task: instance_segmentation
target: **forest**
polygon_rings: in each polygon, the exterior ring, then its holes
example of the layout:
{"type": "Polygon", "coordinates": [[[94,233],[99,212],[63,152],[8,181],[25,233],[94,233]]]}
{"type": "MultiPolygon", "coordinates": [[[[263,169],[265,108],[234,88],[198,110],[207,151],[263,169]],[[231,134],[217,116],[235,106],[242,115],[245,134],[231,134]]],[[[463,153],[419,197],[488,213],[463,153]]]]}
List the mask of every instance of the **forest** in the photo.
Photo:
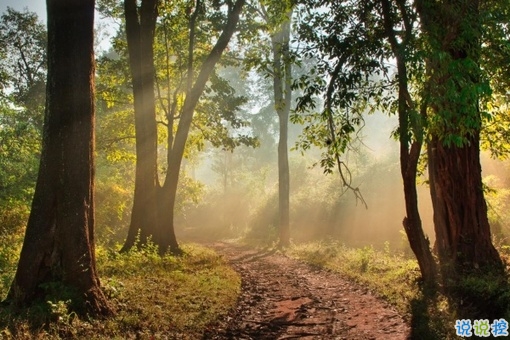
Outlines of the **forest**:
{"type": "Polygon", "coordinates": [[[508,337],[510,312],[510,1],[506,0],[280,0],[46,0],[46,18],[29,9],[0,8],[0,35],[0,339],[456,339],[466,337],[508,337]]]}

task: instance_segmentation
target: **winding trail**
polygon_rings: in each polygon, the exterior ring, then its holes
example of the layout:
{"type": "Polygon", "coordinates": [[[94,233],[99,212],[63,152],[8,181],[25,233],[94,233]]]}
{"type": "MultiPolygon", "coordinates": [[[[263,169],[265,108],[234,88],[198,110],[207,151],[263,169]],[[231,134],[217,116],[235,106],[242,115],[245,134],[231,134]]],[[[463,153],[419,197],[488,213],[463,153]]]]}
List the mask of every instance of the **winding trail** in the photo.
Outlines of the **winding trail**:
{"type": "Polygon", "coordinates": [[[209,329],[204,335],[203,339],[367,339],[409,339],[410,328],[396,311],[382,300],[375,297],[369,291],[350,281],[343,279],[337,274],[314,268],[274,251],[256,250],[227,243],[216,243],[208,245],[224,256],[242,278],[242,291],[235,309],[227,316],[209,329]]]}

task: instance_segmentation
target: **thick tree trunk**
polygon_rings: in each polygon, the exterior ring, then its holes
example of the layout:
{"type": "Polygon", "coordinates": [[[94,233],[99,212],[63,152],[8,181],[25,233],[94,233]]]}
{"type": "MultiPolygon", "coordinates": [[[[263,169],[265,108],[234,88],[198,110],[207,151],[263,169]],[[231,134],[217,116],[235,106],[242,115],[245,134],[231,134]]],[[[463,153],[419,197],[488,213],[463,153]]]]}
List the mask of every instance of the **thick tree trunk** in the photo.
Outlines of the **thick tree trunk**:
{"type": "Polygon", "coordinates": [[[481,50],[480,39],[482,29],[479,10],[479,0],[451,0],[435,3],[417,0],[416,3],[427,41],[436,50],[428,57],[428,66],[431,71],[429,83],[431,107],[433,117],[430,121],[430,138],[428,150],[430,189],[434,212],[434,221],[436,236],[435,248],[440,260],[444,278],[455,279],[464,273],[495,269],[502,273],[503,265],[498,253],[492,244],[486,204],[484,199],[481,174],[479,136],[481,125],[481,119],[479,110],[480,84],[480,71],[477,66],[481,50]]]}
{"type": "Polygon", "coordinates": [[[275,108],[278,115],[279,123],[278,160],[278,177],[279,189],[278,193],[279,201],[279,243],[281,247],[286,247],[290,245],[290,179],[288,155],[288,126],[292,93],[291,86],[291,65],[289,53],[290,29],[292,11],[288,12],[286,20],[281,26],[280,30],[273,35],[272,39],[273,61],[273,85],[275,108]]]}
{"type": "Polygon", "coordinates": [[[158,242],[157,237],[158,214],[157,203],[158,180],[157,159],[157,127],[155,107],[154,89],[155,73],[154,67],[153,46],[157,13],[157,0],[143,0],[138,10],[136,0],[125,0],[124,5],[130,66],[133,87],[136,141],[136,165],[135,186],[131,219],[127,239],[121,251],[127,251],[138,241],[138,245],[145,244],[150,236],[154,242],[158,242]]]}
{"type": "Polygon", "coordinates": [[[452,146],[448,147],[438,138],[433,136],[428,146],[430,189],[434,211],[434,222],[436,237],[435,248],[442,264],[443,272],[447,277],[452,277],[458,272],[470,271],[482,268],[494,267],[499,270],[503,268],[501,260],[497,251],[492,244],[490,227],[487,216],[487,208],[483,193],[481,174],[479,139],[478,135],[469,136],[468,143],[460,147],[452,146]]]}
{"type": "Polygon", "coordinates": [[[25,237],[16,274],[7,298],[15,305],[27,305],[35,300],[45,298],[45,284],[58,282],[75,293],[76,298],[73,304],[77,309],[95,315],[110,314],[111,310],[100,288],[100,283],[97,275],[94,248],[94,93],[93,85],[94,71],[93,34],[94,0],[47,0],[48,24],[48,58],[47,103],[45,117],[42,153],[37,183],[25,237]]]}

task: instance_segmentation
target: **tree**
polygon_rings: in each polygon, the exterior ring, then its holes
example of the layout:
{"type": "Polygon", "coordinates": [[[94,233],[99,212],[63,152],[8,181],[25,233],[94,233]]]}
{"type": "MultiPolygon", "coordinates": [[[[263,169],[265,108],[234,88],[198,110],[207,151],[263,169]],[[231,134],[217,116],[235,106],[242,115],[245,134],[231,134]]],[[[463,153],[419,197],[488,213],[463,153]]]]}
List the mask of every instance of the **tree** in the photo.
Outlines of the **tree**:
{"type": "Polygon", "coordinates": [[[47,37],[44,25],[39,22],[36,14],[27,11],[19,12],[8,7],[6,13],[2,14],[0,25],[0,67],[0,77],[3,95],[15,106],[23,109],[26,122],[42,130],[42,120],[45,96],[45,82],[47,61],[46,54],[47,37]]]}
{"type": "MultiPolygon", "coordinates": [[[[278,162],[279,204],[279,230],[280,246],[287,247],[290,243],[290,230],[289,219],[290,209],[289,205],[290,185],[289,163],[288,156],[288,127],[291,104],[292,92],[291,88],[292,74],[290,52],[290,31],[292,12],[292,8],[282,8],[285,16],[283,21],[275,33],[273,33],[271,38],[273,57],[273,84],[275,108],[278,115],[279,123],[278,162]]],[[[286,5],[283,1],[281,4],[286,5]]]]}
{"type": "Polygon", "coordinates": [[[481,100],[490,94],[490,87],[480,67],[481,43],[484,16],[480,1],[451,0],[437,3],[416,0],[416,6],[428,49],[427,58],[430,71],[427,77],[428,87],[427,100],[429,104],[429,139],[427,149],[429,165],[430,190],[434,211],[434,222],[436,237],[435,248],[439,257],[444,278],[454,278],[480,270],[502,272],[503,263],[492,243],[486,203],[484,198],[480,162],[480,134],[482,122],[481,100]]]}
{"type": "Polygon", "coordinates": [[[157,193],[158,187],[157,154],[157,128],[154,93],[155,89],[154,84],[155,75],[153,49],[156,20],[158,15],[157,8],[158,0],[143,0],[138,9],[136,0],[124,0],[124,8],[126,27],[126,33],[133,90],[135,123],[136,147],[136,160],[135,185],[131,220],[127,240],[122,250],[127,250],[134,244],[138,231],[140,235],[140,241],[144,244],[151,235],[156,243],[158,241],[156,235],[158,216],[156,207],[158,203],[157,193]]]}
{"type": "Polygon", "coordinates": [[[141,7],[137,8],[135,1],[125,0],[126,27],[135,101],[135,123],[137,138],[137,169],[132,220],[123,250],[127,250],[135,244],[136,236],[139,231],[143,243],[150,235],[162,254],[169,250],[176,253],[180,252],[174,229],[174,211],[182,159],[196,108],[217,63],[235,31],[245,0],[239,0],[234,3],[230,2],[211,4],[218,13],[210,18],[218,17],[225,9],[226,16],[215,44],[205,56],[197,74],[194,64],[196,60],[195,49],[197,20],[206,6],[199,0],[188,7],[189,25],[189,36],[184,98],[177,96],[182,89],[176,88],[174,99],[177,111],[169,110],[167,115],[168,123],[167,167],[164,183],[160,185],[157,170],[157,125],[154,106],[155,77],[153,48],[157,14],[157,2],[142,0],[141,7]],[[178,125],[174,134],[174,122],[178,125]],[[176,104],[182,100],[182,104],[176,104]]]}
{"type": "MultiPolygon", "coordinates": [[[[502,264],[492,243],[481,179],[479,136],[483,121],[490,119],[483,109],[490,95],[489,74],[494,72],[493,62],[500,63],[506,54],[500,43],[505,31],[501,3],[484,3],[456,0],[439,3],[418,0],[414,2],[381,0],[350,3],[334,7],[332,2],[330,12],[307,12],[300,30],[307,39],[328,61],[321,61],[317,68],[318,72],[329,76],[328,82],[317,78],[312,83],[308,78],[300,79],[298,85],[309,89],[300,100],[300,106],[313,105],[314,96],[322,95],[326,97],[324,114],[315,116],[322,122],[329,122],[329,148],[333,149],[323,160],[323,165],[330,168],[338,161],[337,151],[344,151],[354,126],[352,116],[357,108],[373,110],[380,107],[399,113],[399,137],[401,145],[401,171],[403,176],[407,215],[403,223],[412,247],[418,259],[424,278],[428,280],[434,277],[434,264],[427,241],[423,234],[416,202],[416,167],[423,143],[427,142],[431,194],[433,203],[436,238],[435,248],[439,256],[445,278],[452,278],[455,274],[493,267],[501,272],[502,264]],[[396,60],[396,82],[386,82],[383,78],[393,76],[386,65],[391,57],[396,60]],[[339,114],[327,108],[342,108],[345,119],[335,123],[339,114]],[[398,98],[394,103],[390,91],[397,84],[398,98]],[[494,31],[495,39],[489,39],[488,29],[494,31]],[[379,41],[388,41],[390,49],[379,41]],[[414,25],[418,18],[421,26],[414,25]],[[495,53],[486,53],[493,48],[495,53]],[[382,79],[377,86],[377,78],[382,79]]],[[[327,137],[314,117],[301,119],[312,123],[307,132],[312,136],[327,137]]],[[[302,145],[321,144],[308,139],[302,145]]],[[[506,67],[497,67],[498,73],[505,74],[506,67]]]]}
{"type": "Polygon", "coordinates": [[[44,124],[43,145],[38,178],[18,267],[6,301],[16,305],[27,305],[38,299],[45,298],[45,290],[55,286],[64,287],[72,292],[76,309],[94,315],[104,315],[112,312],[101,289],[96,269],[94,245],[94,82],[93,22],[94,18],[94,0],[48,0],[48,56],[47,101],[44,124]]]}
{"type": "Polygon", "coordinates": [[[419,109],[410,94],[409,85],[408,65],[410,61],[411,47],[416,34],[413,29],[416,16],[403,0],[392,1],[388,0],[381,0],[381,8],[384,30],[397,64],[398,108],[399,125],[398,134],[400,145],[400,163],[403,182],[406,211],[406,216],[402,222],[411,248],[417,259],[423,280],[429,284],[434,284],[437,278],[436,271],[436,264],[431,252],[428,240],[423,232],[422,223],[418,207],[418,197],[416,185],[417,168],[423,144],[424,134],[424,122],[426,115],[427,105],[424,101],[419,109]],[[397,36],[395,18],[399,18],[398,24],[402,27],[401,34],[397,36]]]}
{"type": "MultiPolygon", "coordinates": [[[[181,111],[180,117],[171,153],[168,160],[168,168],[160,204],[162,215],[162,223],[161,230],[163,234],[162,243],[160,246],[165,252],[167,248],[175,249],[177,245],[174,234],[174,211],[180,167],[184,153],[185,146],[190,129],[195,109],[202,94],[209,78],[236,29],[245,0],[238,0],[234,3],[226,1],[227,18],[223,30],[215,44],[202,64],[196,80],[192,83],[191,73],[193,62],[192,56],[189,57],[188,76],[189,76],[188,89],[181,111]]],[[[194,33],[194,22],[190,20],[190,53],[193,49],[194,33]]],[[[197,5],[195,10],[199,10],[200,0],[197,0],[197,5]]]]}
{"type": "Polygon", "coordinates": [[[289,1],[277,2],[269,2],[261,1],[259,13],[266,25],[270,35],[272,60],[266,60],[260,54],[260,46],[252,53],[250,64],[258,64],[259,70],[263,70],[273,79],[273,93],[274,109],[277,113],[279,126],[278,133],[278,199],[279,231],[279,244],[283,247],[289,246],[290,242],[290,179],[288,153],[288,126],[291,107],[292,91],[292,63],[290,47],[291,26],[293,6],[289,1]],[[270,67],[265,65],[270,63],[270,67]]]}
{"type": "Polygon", "coordinates": [[[353,184],[352,175],[343,157],[346,151],[353,150],[353,142],[357,141],[359,128],[363,126],[363,115],[367,110],[374,111],[370,106],[373,96],[382,96],[383,88],[373,78],[387,75],[385,60],[388,55],[387,49],[383,48],[381,30],[375,26],[370,12],[373,8],[372,2],[363,2],[359,6],[355,3],[346,3],[342,7],[332,0],[320,4],[313,1],[302,1],[307,5],[301,8],[301,20],[298,31],[304,45],[299,52],[305,60],[317,60],[316,64],[305,74],[294,81],[293,88],[300,89],[305,93],[297,99],[297,111],[290,119],[296,123],[307,124],[298,143],[299,148],[306,150],[314,146],[325,150],[321,156],[320,164],[328,174],[338,171],[342,184],[342,189],[353,193],[357,201],[368,207],[359,188],[353,184]],[[331,11],[323,11],[325,5],[331,11]],[[371,21],[364,22],[364,16],[371,21]]]}

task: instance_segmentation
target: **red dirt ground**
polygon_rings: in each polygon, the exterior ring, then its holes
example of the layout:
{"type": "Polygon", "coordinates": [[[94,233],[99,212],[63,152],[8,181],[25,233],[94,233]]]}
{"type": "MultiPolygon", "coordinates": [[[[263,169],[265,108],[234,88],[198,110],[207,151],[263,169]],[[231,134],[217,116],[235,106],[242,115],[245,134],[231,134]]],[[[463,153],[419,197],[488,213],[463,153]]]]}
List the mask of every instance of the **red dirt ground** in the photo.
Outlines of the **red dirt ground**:
{"type": "Polygon", "coordinates": [[[409,339],[410,328],[396,311],[382,300],[374,296],[367,290],[353,282],[342,278],[338,274],[315,268],[274,251],[252,249],[225,243],[216,243],[211,245],[217,252],[225,257],[242,278],[242,291],[235,309],[227,316],[209,329],[202,339],[354,339],[409,339]]]}

